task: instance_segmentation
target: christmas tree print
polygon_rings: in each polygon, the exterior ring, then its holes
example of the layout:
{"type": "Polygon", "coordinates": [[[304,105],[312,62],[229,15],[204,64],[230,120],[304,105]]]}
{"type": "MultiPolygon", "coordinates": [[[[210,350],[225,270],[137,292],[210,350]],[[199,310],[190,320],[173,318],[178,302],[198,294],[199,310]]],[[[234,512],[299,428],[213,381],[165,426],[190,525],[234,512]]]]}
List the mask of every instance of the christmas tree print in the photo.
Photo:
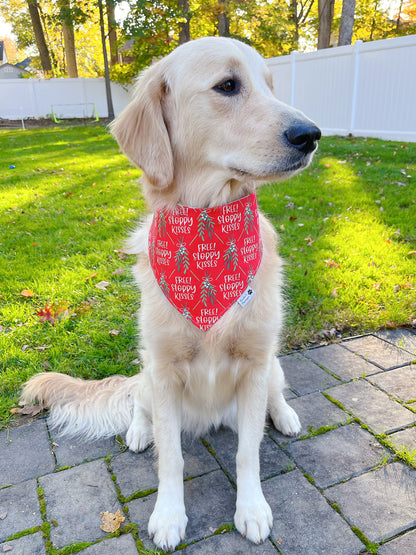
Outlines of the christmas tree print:
{"type": "Polygon", "coordinates": [[[251,267],[248,275],[248,283],[249,285],[254,278],[254,275],[251,267]]]}
{"type": "Polygon", "coordinates": [[[235,271],[237,267],[238,263],[238,251],[234,240],[232,238],[229,242],[229,246],[228,248],[224,253],[224,259],[227,271],[229,272],[231,264],[233,267],[233,271],[235,271]]]}
{"type": "Polygon", "coordinates": [[[206,308],[208,300],[210,300],[211,304],[213,305],[215,300],[216,292],[214,285],[211,283],[211,279],[209,275],[207,274],[202,283],[201,288],[201,300],[206,308]]]}
{"type": "Polygon", "coordinates": [[[165,237],[166,229],[166,219],[163,211],[162,209],[159,213],[158,224],[158,233],[159,237],[165,237]]]}
{"type": "Polygon", "coordinates": [[[186,246],[183,241],[184,240],[181,240],[179,246],[179,247],[175,254],[175,263],[178,273],[180,272],[182,267],[183,267],[183,272],[185,275],[189,267],[189,257],[188,252],[186,246]]]}
{"type": "Polygon", "coordinates": [[[245,230],[247,235],[253,231],[254,220],[254,216],[252,211],[251,209],[250,202],[247,202],[244,214],[244,224],[245,230]]]}
{"type": "Polygon", "coordinates": [[[182,313],[185,318],[189,320],[193,319],[192,318],[191,313],[190,314],[189,310],[185,304],[183,307],[183,311],[182,313]]]}
{"type": "Polygon", "coordinates": [[[152,264],[154,262],[155,254],[155,237],[153,236],[150,248],[150,254],[152,264]]]}
{"type": "Polygon", "coordinates": [[[169,286],[165,279],[165,277],[164,273],[163,273],[160,279],[159,285],[166,297],[169,297],[169,286]]]}
{"type": "Polygon", "coordinates": [[[198,234],[203,241],[205,241],[205,232],[207,232],[209,239],[211,239],[214,227],[214,222],[205,209],[198,217],[198,234]]]}

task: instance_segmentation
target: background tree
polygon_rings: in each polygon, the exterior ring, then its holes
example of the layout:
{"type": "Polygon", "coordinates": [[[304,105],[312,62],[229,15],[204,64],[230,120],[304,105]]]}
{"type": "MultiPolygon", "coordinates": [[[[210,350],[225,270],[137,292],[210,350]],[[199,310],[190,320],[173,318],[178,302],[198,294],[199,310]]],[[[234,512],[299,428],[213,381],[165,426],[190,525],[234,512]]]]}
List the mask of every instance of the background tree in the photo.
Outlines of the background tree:
{"type": "Polygon", "coordinates": [[[46,42],[38,7],[36,0],[27,0],[29,13],[32,24],[33,31],[39,53],[43,71],[46,76],[52,75],[52,65],[48,47],[46,42]]]}
{"type": "Polygon", "coordinates": [[[108,36],[110,51],[110,65],[113,66],[118,63],[117,38],[117,30],[116,32],[117,25],[115,15],[115,0],[106,0],[107,19],[108,29],[108,36]]]}
{"type": "MultiPolygon", "coordinates": [[[[77,66],[79,75],[85,77],[99,76],[104,74],[104,69],[100,33],[98,7],[95,1],[80,0],[69,2],[69,7],[52,0],[37,0],[36,6],[40,21],[54,76],[64,76],[68,74],[68,64],[66,58],[67,49],[65,44],[62,21],[67,18],[72,22],[74,34],[74,43],[77,54],[77,66]]],[[[41,71],[43,68],[29,10],[29,0],[0,0],[0,10],[4,18],[12,27],[12,32],[16,39],[16,44],[20,51],[27,50],[22,57],[29,56],[32,60],[32,66],[41,71]]]]}
{"type": "Polygon", "coordinates": [[[292,20],[294,27],[294,31],[293,42],[294,50],[298,50],[299,46],[300,30],[302,26],[306,23],[309,17],[312,8],[314,4],[315,0],[290,0],[290,19],[292,20]]]}
{"type": "Polygon", "coordinates": [[[369,41],[378,40],[394,36],[394,29],[395,25],[393,20],[389,16],[386,7],[382,4],[381,0],[360,0],[356,6],[354,29],[353,39],[358,40],[369,41]]]}
{"type": "Polygon", "coordinates": [[[14,64],[21,60],[24,56],[24,55],[20,56],[17,45],[16,45],[11,37],[7,36],[0,36],[0,41],[4,42],[4,46],[6,51],[8,63],[14,64]]]}
{"type": "Polygon", "coordinates": [[[181,13],[181,18],[182,18],[179,22],[179,39],[178,43],[182,44],[191,40],[190,29],[190,19],[189,0],[178,0],[178,7],[181,13]]]}
{"type": "Polygon", "coordinates": [[[72,13],[70,0],[58,0],[57,4],[59,9],[59,18],[61,22],[63,32],[65,55],[68,77],[73,78],[78,78],[78,73],[75,44],[74,21],[73,13],[72,13]]]}
{"type": "MultiPolygon", "coordinates": [[[[128,82],[142,69],[158,58],[167,54],[178,45],[192,38],[219,34],[237,38],[250,44],[266,57],[288,54],[292,51],[328,47],[333,43],[348,44],[358,39],[368,41],[416,32],[415,0],[401,0],[394,15],[388,14],[385,0],[361,0],[354,5],[354,0],[138,0],[128,0],[129,10],[124,20],[117,26],[115,22],[115,7],[120,0],[104,0],[106,32],[110,45],[111,77],[121,82],[128,82]],[[133,63],[118,64],[117,47],[125,60],[133,63]]],[[[98,0],[0,0],[0,9],[4,17],[12,26],[18,48],[32,48],[31,55],[35,67],[44,68],[55,76],[74,75],[77,67],[79,76],[98,76],[104,74],[104,70],[98,11],[98,0]],[[72,31],[72,36],[68,36],[65,26],[72,31]]]]}
{"type": "Polygon", "coordinates": [[[319,49],[328,48],[330,45],[332,24],[334,13],[334,8],[335,0],[318,0],[319,23],[318,32],[318,41],[317,48],[319,49]]]}
{"type": "Polygon", "coordinates": [[[227,0],[218,0],[218,11],[217,15],[218,31],[218,36],[230,37],[230,18],[228,12],[229,8],[227,0]]]}
{"type": "Polygon", "coordinates": [[[396,23],[395,28],[395,35],[416,34],[416,2],[413,0],[401,0],[394,17],[396,23]]]}
{"type": "Polygon", "coordinates": [[[342,7],[342,11],[339,31],[338,46],[350,45],[352,40],[354,21],[356,0],[343,0],[342,7]]]}

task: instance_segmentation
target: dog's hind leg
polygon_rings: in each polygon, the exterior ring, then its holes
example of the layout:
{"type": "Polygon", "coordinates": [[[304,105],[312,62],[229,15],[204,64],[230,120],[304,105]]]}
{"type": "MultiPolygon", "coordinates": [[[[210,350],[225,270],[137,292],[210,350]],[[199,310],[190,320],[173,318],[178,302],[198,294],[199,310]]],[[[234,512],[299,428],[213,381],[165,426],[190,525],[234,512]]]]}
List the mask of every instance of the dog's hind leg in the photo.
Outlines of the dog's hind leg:
{"type": "Polygon", "coordinates": [[[153,432],[151,418],[151,390],[146,379],[146,383],[142,382],[141,387],[134,392],[133,411],[131,422],[126,434],[126,442],[130,450],[136,452],[140,452],[146,449],[153,441],[153,432]]]}
{"type": "Polygon", "coordinates": [[[289,406],[284,397],[283,393],[285,386],[285,381],[284,374],[278,359],[274,355],[271,365],[269,377],[268,392],[268,412],[276,429],[288,436],[293,436],[298,434],[302,428],[298,417],[293,408],[289,406]]]}

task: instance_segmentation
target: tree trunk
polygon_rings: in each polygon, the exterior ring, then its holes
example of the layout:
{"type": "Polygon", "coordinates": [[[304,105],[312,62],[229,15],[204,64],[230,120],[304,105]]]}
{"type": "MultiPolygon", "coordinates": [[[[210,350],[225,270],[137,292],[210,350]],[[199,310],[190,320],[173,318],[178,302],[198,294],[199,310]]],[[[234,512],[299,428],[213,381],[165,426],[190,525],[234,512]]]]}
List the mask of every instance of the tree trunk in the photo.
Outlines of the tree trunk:
{"type": "Polygon", "coordinates": [[[113,66],[118,63],[117,38],[116,30],[115,9],[115,5],[114,0],[106,0],[107,15],[108,27],[108,35],[110,51],[110,66],[113,66]]]}
{"type": "Polygon", "coordinates": [[[374,8],[373,17],[371,25],[371,30],[369,40],[372,41],[373,39],[373,34],[375,30],[376,26],[376,18],[379,5],[379,0],[376,0],[374,3],[374,8]]]}
{"type": "Polygon", "coordinates": [[[298,50],[299,38],[299,26],[298,9],[297,0],[290,0],[291,12],[291,18],[293,22],[294,26],[294,50],[298,50]]]}
{"type": "Polygon", "coordinates": [[[109,73],[108,60],[106,46],[104,22],[103,5],[102,0],[98,0],[99,11],[100,21],[100,28],[102,45],[104,64],[105,76],[105,86],[107,102],[108,114],[108,120],[111,121],[114,119],[114,112],[112,98],[111,86],[109,73]]]}
{"type": "Polygon", "coordinates": [[[71,8],[70,4],[70,0],[59,0],[58,5],[61,9],[65,10],[62,19],[62,26],[65,49],[65,55],[68,77],[73,78],[78,78],[78,73],[76,55],[74,29],[73,22],[70,16],[70,12],[71,8]]]}
{"type": "Polygon", "coordinates": [[[180,22],[179,25],[180,30],[179,35],[179,44],[182,44],[186,42],[190,41],[190,29],[189,6],[189,0],[178,0],[178,6],[182,14],[181,14],[185,21],[180,22]]]}
{"type": "Polygon", "coordinates": [[[354,20],[356,0],[343,0],[341,19],[340,26],[339,35],[338,46],[349,45],[351,44],[353,31],[354,20]]]}
{"type": "Polygon", "coordinates": [[[318,40],[318,44],[317,48],[321,49],[330,47],[331,29],[334,12],[334,6],[335,0],[318,0],[319,25],[318,40]]]}
{"type": "Polygon", "coordinates": [[[41,61],[42,68],[45,76],[49,76],[52,72],[52,66],[48,48],[46,42],[42,26],[38,9],[38,5],[36,0],[28,0],[28,6],[34,32],[35,38],[41,61]]]}
{"type": "Polygon", "coordinates": [[[219,11],[217,20],[218,22],[218,30],[219,36],[230,37],[230,22],[229,17],[227,13],[227,0],[219,0],[219,11]]]}
{"type": "Polygon", "coordinates": [[[397,17],[396,24],[396,31],[398,31],[401,23],[401,15],[403,4],[403,0],[400,0],[400,4],[397,17]]]}
{"type": "Polygon", "coordinates": [[[62,26],[63,28],[63,32],[65,48],[65,54],[67,66],[67,72],[69,78],[78,78],[78,73],[76,56],[74,31],[73,27],[68,25],[64,20],[62,26]]]}

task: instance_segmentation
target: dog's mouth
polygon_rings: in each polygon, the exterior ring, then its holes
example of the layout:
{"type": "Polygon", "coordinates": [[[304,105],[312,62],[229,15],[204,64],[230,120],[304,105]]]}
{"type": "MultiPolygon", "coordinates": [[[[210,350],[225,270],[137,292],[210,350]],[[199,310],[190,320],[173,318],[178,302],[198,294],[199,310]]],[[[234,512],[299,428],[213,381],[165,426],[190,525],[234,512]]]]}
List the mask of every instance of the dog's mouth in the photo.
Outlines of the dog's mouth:
{"type": "Polygon", "coordinates": [[[281,178],[305,169],[310,163],[313,157],[313,153],[308,153],[295,160],[291,159],[286,159],[269,164],[263,167],[255,168],[251,170],[240,167],[229,167],[235,174],[237,178],[265,179],[274,178],[281,178]]]}

